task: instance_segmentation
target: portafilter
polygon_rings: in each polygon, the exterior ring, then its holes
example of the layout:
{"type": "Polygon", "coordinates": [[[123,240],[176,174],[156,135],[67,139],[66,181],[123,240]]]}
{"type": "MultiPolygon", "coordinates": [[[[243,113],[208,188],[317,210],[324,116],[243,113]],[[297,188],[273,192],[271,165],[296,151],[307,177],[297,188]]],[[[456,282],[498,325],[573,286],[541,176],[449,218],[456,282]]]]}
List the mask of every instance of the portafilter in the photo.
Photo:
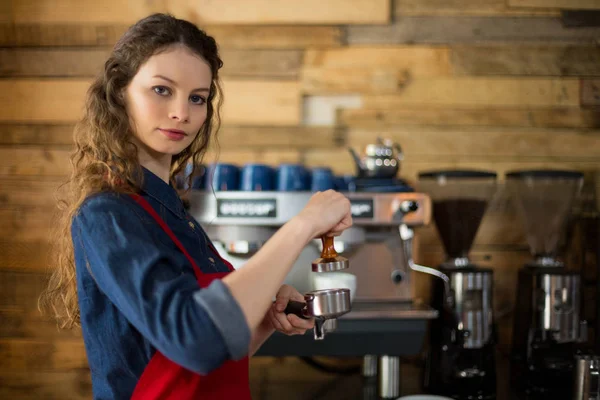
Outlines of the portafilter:
{"type": "Polygon", "coordinates": [[[294,314],[304,319],[315,318],[314,333],[314,340],[323,340],[326,332],[331,332],[337,328],[337,318],[351,311],[351,305],[350,290],[346,288],[335,288],[308,292],[304,294],[305,302],[294,301],[290,301],[284,311],[285,314],[294,314]]]}

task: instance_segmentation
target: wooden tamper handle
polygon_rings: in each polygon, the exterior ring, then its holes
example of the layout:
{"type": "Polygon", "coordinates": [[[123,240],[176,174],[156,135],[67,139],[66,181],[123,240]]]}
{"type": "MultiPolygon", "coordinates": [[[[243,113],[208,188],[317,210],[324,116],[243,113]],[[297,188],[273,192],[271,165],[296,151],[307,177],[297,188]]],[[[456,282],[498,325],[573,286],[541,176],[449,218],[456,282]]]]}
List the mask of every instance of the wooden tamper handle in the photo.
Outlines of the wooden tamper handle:
{"type": "Polygon", "coordinates": [[[334,240],[333,236],[322,236],[321,238],[323,246],[322,252],[321,254],[321,258],[326,259],[334,258],[338,257],[338,254],[335,249],[334,244],[334,240]]]}

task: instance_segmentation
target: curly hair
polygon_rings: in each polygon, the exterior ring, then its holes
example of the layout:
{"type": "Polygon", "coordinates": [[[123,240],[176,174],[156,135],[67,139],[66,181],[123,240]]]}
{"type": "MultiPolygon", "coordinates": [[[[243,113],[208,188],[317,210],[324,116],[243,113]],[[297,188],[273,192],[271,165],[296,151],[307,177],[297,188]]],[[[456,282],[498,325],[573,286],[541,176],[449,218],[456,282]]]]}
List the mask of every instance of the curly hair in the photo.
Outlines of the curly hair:
{"type": "Polygon", "coordinates": [[[71,172],[69,179],[59,188],[57,221],[52,239],[52,262],[48,285],[39,298],[39,309],[57,318],[60,328],[80,327],[80,317],[77,294],[74,253],[71,231],[72,220],[84,200],[93,194],[105,191],[128,193],[138,192],[143,185],[143,173],[138,157],[138,150],[132,139],[133,133],[125,103],[125,90],[140,68],[150,57],[177,45],[185,47],[205,60],[211,68],[212,80],[207,103],[207,118],[193,142],[179,154],[172,156],[170,179],[172,183],[188,163],[193,166],[188,180],[194,175],[194,166],[200,164],[220,126],[220,110],[223,99],[218,73],[223,64],[215,40],[192,23],[166,14],[153,14],[132,25],[116,43],[101,72],[95,79],[87,92],[84,113],[74,130],[74,149],[70,156],[71,172]]]}

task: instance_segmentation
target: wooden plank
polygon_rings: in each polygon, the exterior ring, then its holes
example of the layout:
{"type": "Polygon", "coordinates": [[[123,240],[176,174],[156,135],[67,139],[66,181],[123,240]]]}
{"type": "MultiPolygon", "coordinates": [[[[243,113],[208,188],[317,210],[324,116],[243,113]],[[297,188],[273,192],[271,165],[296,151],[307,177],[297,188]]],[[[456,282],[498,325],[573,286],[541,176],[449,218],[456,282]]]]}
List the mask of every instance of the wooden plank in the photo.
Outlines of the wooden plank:
{"type": "Polygon", "coordinates": [[[90,83],[88,80],[67,79],[57,80],[14,79],[12,80],[0,80],[0,121],[25,122],[46,122],[60,123],[77,120],[82,114],[84,97],[90,83]]]}
{"type": "Polygon", "coordinates": [[[495,75],[526,75],[549,76],[600,76],[600,47],[593,45],[529,44],[517,45],[497,44],[495,45],[457,45],[451,47],[452,70],[454,74],[486,76],[495,75]]]}
{"type": "Polygon", "coordinates": [[[127,25],[121,25],[83,24],[79,25],[73,24],[16,24],[0,23],[0,45],[4,47],[53,46],[107,46],[114,45],[118,39],[127,30],[127,25]]]}
{"type": "Polygon", "coordinates": [[[37,399],[54,400],[62,400],[66,399],[79,400],[86,400],[92,398],[91,378],[88,368],[74,370],[49,372],[9,371],[3,370],[0,374],[0,397],[6,399],[33,400],[37,399]]]}
{"type": "MultiPolygon", "coordinates": [[[[0,50],[0,77],[92,77],[102,70],[104,62],[109,55],[111,49],[101,48],[81,48],[77,49],[61,48],[5,48],[0,50]]],[[[303,54],[298,50],[229,50],[221,51],[221,57],[224,63],[224,67],[221,71],[222,76],[228,76],[249,78],[256,77],[272,79],[294,79],[298,77],[303,54]]]]}
{"type": "Polygon", "coordinates": [[[294,49],[340,47],[343,43],[343,34],[341,28],[337,26],[320,26],[286,25],[277,26],[261,25],[212,25],[204,27],[207,33],[214,37],[221,48],[237,48],[246,50],[253,49],[294,49]]]}
{"type": "Polygon", "coordinates": [[[3,322],[0,325],[0,338],[25,338],[41,340],[52,340],[56,339],[81,338],[81,329],[76,329],[68,330],[59,328],[55,322],[50,320],[48,316],[43,315],[38,311],[37,307],[33,305],[27,308],[20,307],[0,307],[0,320],[3,322]]]}
{"type": "Polygon", "coordinates": [[[109,49],[33,49],[5,48],[0,50],[0,77],[87,77],[94,76],[102,70],[103,64],[109,53],[109,49]]]}
{"type": "Polygon", "coordinates": [[[242,50],[224,49],[220,54],[223,61],[224,65],[221,71],[222,76],[231,77],[257,78],[272,79],[298,79],[302,63],[303,55],[301,51],[297,50],[242,50]]]}
{"type": "Polygon", "coordinates": [[[600,106],[600,79],[583,79],[581,82],[581,106],[587,108],[593,108],[597,111],[600,106]]]}
{"type": "Polygon", "coordinates": [[[394,93],[400,89],[409,82],[411,72],[393,67],[380,67],[375,69],[366,67],[359,68],[352,66],[353,67],[333,68],[324,69],[318,68],[304,68],[302,72],[302,90],[312,95],[325,94],[354,93],[361,92],[394,93]]]}
{"type": "Polygon", "coordinates": [[[347,41],[349,45],[364,44],[436,44],[477,43],[502,42],[547,42],[594,43],[600,33],[600,28],[594,27],[570,29],[564,27],[559,18],[524,17],[504,18],[468,17],[452,16],[428,17],[403,17],[389,25],[365,26],[348,26],[347,31],[347,41]]]}
{"type": "Polygon", "coordinates": [[[234,149],[240,148],[267,149],[279,148],[299,150],[303,149],[320,147],[325,148],[333,148],[338,146],[342,142],[344,133],[342,129],[337,127],[281,126],[282,127],[264,126],[240,126],[224,125],[218,135],[218,141],[221,146],[221,150],[225,152],[234,149]]]}
{"type": "Polygon", "coordinates": [[[84,345],[82,339],[58,340],[51,341],[45,340],[19,339],[0,339],[0,370],[28,371],[53,370],[63,370],[83,368],[87,368],[87,360],[84,345]]]}
{"type": "MultiPolygon", "coordinates": [[[[342,41],[341,27],[331,26],[263,26],[259,25],[247,26],[229,25],[201,26],[206,32],[214,37],[221,48],[239,48],[244,50],[261,48],[270,49],[300,49],[308,47],[333,47],[340,46],[342,41]]],[[[111,24],[17,24],[0,23],[0,45],[4,47],[55,46],[67,47],[80,46],[112,46],[127,29],[128,25],[111,24]]]]}
{"type": "Polygon", "coordinates": [[[70,150],[62,149],[54,149],[43,147],[0,147],[0,175],[19,175],[64,177],[70,173],[70,165],[69,160],[70,150]]]}
{"type": "Polygon", "coordinates": [[[12,1],[10,0],[5,0],[1,2],[0,3],[0,24],[11,23],[12,23],[12,1]]]}
{"type": "Polygon", "coordinates": [[[59,187],[67,180],[57,179],[53,179],[32,177],[32,179],[25,178],[21,176],[15,177],[10,177],[2,176],[0,179],[0,208],[9,209],[24,207],[38,207],[42,206],[51,209],[55,206],[57,197],[63,193],[60,191],[66,189],[59,187]]]}
{"type": "Polygon", "coordinates": [[[116,23],[129,24],[155,12],[163,12],[167,11],[163,1],[148,1],[132,0],[125,2],[117,0],[108,0],[101,2],[90,0],[13,0],[12,5],[13,19],[14,23],[116,23]]]}
{"type": "Polygon", "coordinates": [[[304,66],[312,68],[333,68],[346,67],[350,65],[357,67],[380,67],[392,64],[401,69],[407,69],[418,76],[436,76],[449,74],[450,68],[448,48],[435,46],[350,46],[337,49],[307,49],[305,57],[304,66]]]}
{"type": "MultiPolygon", "coordinates": [[[[28,79],[14,79],[12,80],[0,80],[0,121],[16,123],[63,123],[76,121],[82,113],[85,94],[91,81],[84,79],[50,79],[46,80],[28,79]]],[[[297,82],[258,80],[225,80],[223,83],[225,102],[223,109],[223,120],[230,124],[267,125],[297,125],[300,120],[300,86],[297,82]],[[261,96],[261,102],[256,102],[256,97],[259,92],[261,96]]]]}
{"type": "Polygon", "coordinates": [[[51,341],[58,339],[81,340],[82,335],[80,329],[60,329],[52,316],[44,314],[38,309],[38,299],[46,285],[48,268],[44,270],[14,271],[0,268],[0,287],[2,291],[0,295],[0,333],[0,338],[10,338],[33,339],[51,341]]]}
{"type": "MultiPolygon", "coordinates": [[[[279,127],[269,126],[244,126],[224,124],[218,132],[218,142],[224,150],[240,147],[262,148],[289,147],[295,148],[334,147],[339,145],[343,139],[343,129],[334,127],[283,126],[279,127]]],[[[0,124],[0,145],[26,145],[37,146],[50,145],[54,147],[61,146],[70,146],[74,143],[72,139],[73,125],[68,124],[60,125],[0,124]]]]}
{"type": "Polygon", "coordinates": [[[29,311],[36,307],[39,296],[45,287],[47,275],[42,273],[33,273],[15,272],[0,270],[0,305],[1,309],[14,308],[20,308],[29,311]]]}
{"type": "Polygon", "coordinates": [[[596,27],[600,26],[600,10],[561,10],[561,20],[564,26],[570,28],[592,27],[596,27]]]}
{"type": "Polygon", "coordinates": [[[474,108],[438,107],[406,106],[400,108],[341,109],[338,113],[338,123],[344,126],[377,129],[406,125],[461,126],[493,126],[516,127],[556,128],[600,128],[600,110],[592,109],[586,110],[574,107],[520,108],[502,107],[474,108]]]}
{"type": "Polygon", "coordinates": [[[355,46],[341,49],[319,50],[307,50],[304,66],[302,70],[302,84],[305,91],[312,93],[317,93],[357,91],[395,91],[409,80],[415,77],[448,76],[450,72],[449,51],[445,48],[404,46],[392,47],[373,47],[355,46]]]}
{"type": "Polygon", "coordinates": [[[565,9],[600,9],[600,0],[508,0],[508,4],[510,7],[537,8],[549,8],[547,7],[565,9]]]}
{"type": "Polygon", "coordinates": [[[407,16],[430,16],[443,15],[462,16],[466,15],[479,16],[558,16],[561,14],[558,10],[550,8],[538,8],[532,9],[514,8],[507,5],[506,0],[394,0],[393,7],[395,20],[407,16]]]}
{"type": "Polygon", "coordinates": [[[583,134],[570,130],[483,128],[399,127],[384,130],[350,129],[347,133],[347,144],[361,151],[367,144],[376,142],[377,137],[385,137],[401,144],[404,153],[413,157],[430,156],[485,157],[517,157],[534,159],[540,157],[552,158],[593,159],[600,161],[600,131],[595,131],[595,134],[583,134]]]}
{"type": "Polygon", "coordinates": [[[517,79],[513,78],[431,78],[420,80],[416,79],[408,83],[398,91],[397,95],[383,94],[367,94],[363,96],[363,108],[396,108],[408,105],[447,106],[476,106],[480,107],[499,106],[531,106],[535,107],[558,106],[579,106],[579,81],[575,79],[564,78],[560,79],[538,78],[517,79]]]}
{"type": "Polygon", "coordinates": [[[0,179],[0,208],[29,207],[47,206],[55,201],[55,197],[61,193],[58,189],[66,189],[60,186],[65,182],[67,177],[63,179],[55,179],[46,177],[42,178],[35,177],[11,176],[2,176],[0,179]]]}
{"type": "Polygon", "coordinates": [[[50,266],[50,245],[46,239],[41,241],[27,241],[11,240],[10,238],[6,240],[0,240],[0,269],[21,272],[46,272],[50,266]]]}
{"type": "Polygon", "coordinates": [[[250,4],[245,0],[224,0],[217,2],[209,0],[180,0],[168,2],[168,11],[181,18],[190,19],[202,24],[367,24],[388,23],[391,13],[389,0],[354,0],[350,8],[345,0],[330,0],[325,3],[318,0],[307,0],[300,2],[293,0],[285,0],[274,2],[267,0],[253,0],[250,4]]]}
{"type": "Polygon", "coordinates": [[[37,146],[50,145],[55,146],[60,145],[65,146],[69,146],[73,145],[73,124],[38,125],[20,124],[6,124],[0,123],[0,145],[33,145],[37,146]]]}
{"type": "Polygon", "coordinates": [[[299,124],[301,117],[301,101],[300,84],[296,82],[274,81],[236,81],[230,80],[223,83],[225,102],[222,113],[223,121],[229,124],[250,125],[273,125],[282,126],[299,124]],[[257,96],[260,96],[261,102],[256,102],[257,96]]]}
{"type": "Polygon", "coordinates": [[[53,232],[53,225],[55,218],[51,211],[47,208],[25,208],[9,209],[0,208],[0,241],[8,240],[25,241],[45,241],[53,232]]]}

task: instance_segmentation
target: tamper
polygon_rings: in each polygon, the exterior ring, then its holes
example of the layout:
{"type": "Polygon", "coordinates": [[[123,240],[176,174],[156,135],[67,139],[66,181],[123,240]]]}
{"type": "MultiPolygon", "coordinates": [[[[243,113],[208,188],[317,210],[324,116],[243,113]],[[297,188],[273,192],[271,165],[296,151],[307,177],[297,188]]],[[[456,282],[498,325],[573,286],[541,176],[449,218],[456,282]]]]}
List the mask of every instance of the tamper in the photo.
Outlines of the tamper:
{"type": "Polygon", "coordinates": [[[338,255],[334,247],[334,239],[330,236],[322,236],[321,238],[323,246],[321,257],[312,262],[312,272],[331,272],[349,268],[349,262],[347,258],[338,255]]]}

